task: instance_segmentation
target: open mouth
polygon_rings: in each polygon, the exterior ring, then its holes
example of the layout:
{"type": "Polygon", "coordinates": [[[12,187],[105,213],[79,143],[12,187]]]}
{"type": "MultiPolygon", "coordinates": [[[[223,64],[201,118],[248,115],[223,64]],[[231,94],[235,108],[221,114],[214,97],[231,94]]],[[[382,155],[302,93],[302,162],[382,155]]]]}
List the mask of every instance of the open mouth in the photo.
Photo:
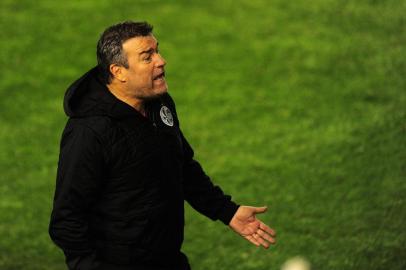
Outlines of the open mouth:
{"type": "Polygon", "coordinates": [[[165,77],[165,72],[163,72],[159,74],[152,79],[154,80],[163,80],[165,77]]]}

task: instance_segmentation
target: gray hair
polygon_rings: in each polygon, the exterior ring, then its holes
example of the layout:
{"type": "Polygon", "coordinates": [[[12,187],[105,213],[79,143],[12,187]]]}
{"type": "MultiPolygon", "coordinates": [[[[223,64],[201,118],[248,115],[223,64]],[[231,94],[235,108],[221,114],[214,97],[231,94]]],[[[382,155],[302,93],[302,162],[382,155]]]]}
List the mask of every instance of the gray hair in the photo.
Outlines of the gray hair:
{"type": "Polygon", "coordinates": [[[125,41],[131,38],[139,36],[147,36],[151,34],[154,27],[146,22],[141,22],[125,21],[108,27],[102,34],[97,44],[97,59],[100,76],[103,82],[107,84],[111,82],[113,76],[110,71],[110,64],[116,64],[128,68],[128,62],[122,46],[125,41]]]}

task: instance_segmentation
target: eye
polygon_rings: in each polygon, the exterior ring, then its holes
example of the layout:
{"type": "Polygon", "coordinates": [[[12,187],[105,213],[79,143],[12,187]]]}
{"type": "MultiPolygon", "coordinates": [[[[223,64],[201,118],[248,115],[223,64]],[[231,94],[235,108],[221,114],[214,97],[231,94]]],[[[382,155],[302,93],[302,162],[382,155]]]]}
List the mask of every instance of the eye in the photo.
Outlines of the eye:
{"type": "Polygon", "coordinates": [[[148,57],[144,58],[144,61],[150,62],[152,59],[152,54],[149,54],[148,57]]]}

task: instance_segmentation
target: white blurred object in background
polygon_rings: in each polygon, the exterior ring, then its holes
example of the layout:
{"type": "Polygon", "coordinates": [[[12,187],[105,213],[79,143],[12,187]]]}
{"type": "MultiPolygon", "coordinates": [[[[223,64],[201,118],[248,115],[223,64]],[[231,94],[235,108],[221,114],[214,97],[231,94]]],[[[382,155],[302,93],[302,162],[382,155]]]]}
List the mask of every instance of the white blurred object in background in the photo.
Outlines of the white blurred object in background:
{"type": "Polygon", "coordinates": [[[307,260],[302,257],[294,257],[288,260],[282,265],[281,270],[310,270],[310,264],[307,260]]]}

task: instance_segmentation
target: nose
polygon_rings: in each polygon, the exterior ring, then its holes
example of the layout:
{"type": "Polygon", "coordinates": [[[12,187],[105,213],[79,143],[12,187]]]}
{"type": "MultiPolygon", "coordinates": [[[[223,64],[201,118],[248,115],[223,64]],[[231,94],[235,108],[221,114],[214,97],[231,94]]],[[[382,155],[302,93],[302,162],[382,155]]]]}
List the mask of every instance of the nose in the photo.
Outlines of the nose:
{"type": "Polygon", "coordinates": [[[166,65],[166,61],[165,60],[161,55],[162,54],[157,53],[157,61],[156,63],[157,67],[164,67],[166,65]]]}

